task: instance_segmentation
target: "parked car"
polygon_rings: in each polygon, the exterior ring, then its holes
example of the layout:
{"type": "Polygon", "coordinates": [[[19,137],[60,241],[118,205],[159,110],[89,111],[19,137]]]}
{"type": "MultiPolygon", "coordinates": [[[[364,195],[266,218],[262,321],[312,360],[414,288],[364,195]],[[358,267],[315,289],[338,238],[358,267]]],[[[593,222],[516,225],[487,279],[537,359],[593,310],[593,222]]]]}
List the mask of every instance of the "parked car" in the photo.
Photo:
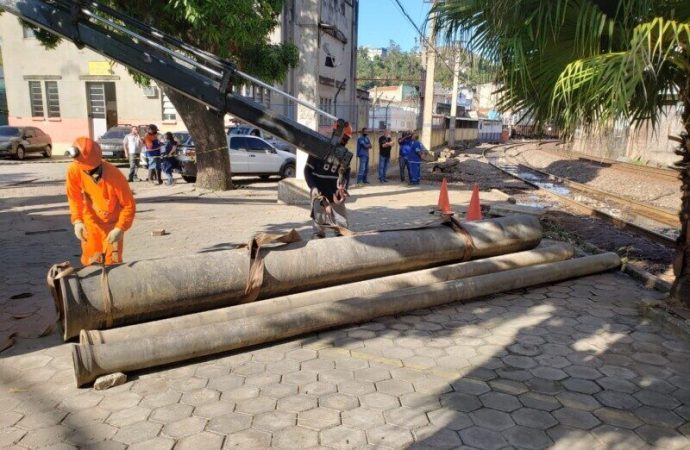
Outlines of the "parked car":
{"type": "Polygon", "coordinates": [[[28,154],[41,154],[45,157],[50,158],[52,154],[52,141],[50,136],[38,128],[33,127],[0,126],[0,156],[8,156],[13,157],[19,160],[23,160],[28,154]]]}
{"type": "MultiPolygon", "coordinates": [[[[229,135],[228,143],[232,172],[236,175],[256,175],[266,180],[273,175],[277,175],[283,178],[295,176],[296,166],[295,154],[277,149],[263,139],[254,136],[244,135],[229,135]]],[[[179,143],[177,157],[181,167],[183,179],[190,183],[196,181],[196,155],[193,141],[187,132],[178,132],[174,134],[179,143]]]]}
{"type": "Polygon", "coordinates": [[[295,146],[264,132],[259,128],[247,125],[237,125],[239,126],[230,127],[227,131],[228,137],[232,135],[247,135],[259,137],[263,139],[277,149],[295,154],[296,150],[295,146]]]}
{"type": "MultiPolygon", "coordinates": [[[[121,124],[110,128],[105,134],[104,134],[97,139],[102,151],[103,159],[110,160],[125,159],[123,144],[123,141],[126,135],[130,133],[132,126],[133,125],[121,124]]],[[[146,133],[146,125],[138,125],[140,137],[143,137],[146,133]]]]}

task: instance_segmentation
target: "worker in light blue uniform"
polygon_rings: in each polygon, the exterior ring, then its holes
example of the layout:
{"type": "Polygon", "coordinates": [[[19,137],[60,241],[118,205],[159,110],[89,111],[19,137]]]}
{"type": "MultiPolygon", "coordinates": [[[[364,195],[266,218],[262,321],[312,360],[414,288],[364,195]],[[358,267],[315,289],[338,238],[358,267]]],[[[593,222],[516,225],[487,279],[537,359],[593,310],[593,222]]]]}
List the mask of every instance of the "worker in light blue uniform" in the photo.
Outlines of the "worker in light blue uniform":
{"type": "Polygon", "coordinates": [[[424,148],[422,144],[419,140],[419,136],[415,133],[412,139],[412,143],[407,157],[410,176],[410,185],[419,185],[421,177],[421,168],[422,158],[421,156],[424,151],[424,148]]]}
{"type": "Polygon", "coordinates": [[[412,142],[412,136],[410,132],[404,131],[401,138],[398,140],[399,146],[399,160],[398,158],[400,172],[400,176],[401,182],[405,182],[406,178],[405,172],[407,172],[409,177],[409,173],[408,156],[411,148],[412,142]]]}

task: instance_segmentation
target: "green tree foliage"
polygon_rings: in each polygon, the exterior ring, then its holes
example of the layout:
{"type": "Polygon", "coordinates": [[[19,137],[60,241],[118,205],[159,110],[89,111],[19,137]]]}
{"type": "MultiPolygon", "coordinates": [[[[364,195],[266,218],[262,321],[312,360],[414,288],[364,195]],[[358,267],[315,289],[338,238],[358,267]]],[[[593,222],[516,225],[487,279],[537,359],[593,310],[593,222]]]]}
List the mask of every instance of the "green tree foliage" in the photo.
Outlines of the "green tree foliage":
{"type": "MultiPolygon", "coordinates": [[[[357,69],[358,87],[369,90],[376,86],[403,84],[419,86],[422,82],[423,67],[422,62],[422,55],[417,48],[407,51],[402,50],[395,42],[391,41],[384,56],[375,56],[369,59],[366,48],[360,47],[357,54],[357,69]]],[[[491,64],[479,56],[465,50],[458,50],[454,48],[441,46],[437,48],[439,54],[436,59],[435,78],[443,87],[448,88],[452,87],[453,76],[454,58],[459,58],[461,62],[460,83],[479,84],[491,81],[493,68],[491,64]]]]}
{"type": "MultiPolygon", "coordinates": [[[[139,0],[110,0],[105,3],[160,30],[177,37],[190,44],[232,61],[242,70],[268,82],[282,81],[289,67],[298,64],[298,49],[291,43],[274,44],[269,42],[268,35],[278,24],[284,0],[181,0],[161,1],[139,0]]],[[[213,150],[224,145],[225,139],[222,117],[208,111],[195,102],[164,87],[174,105],[185,121],[199,152],[197,186],[213,189],[227,189],[231,187],[231,175],[227,151],[204,153],[205,147],[213,150]]],[[[55,37],[40,30],[37,36],[47,48],[54,48],[58,42],[55,37]]],[[[140,77],[134,76],[139,81],[146,81],[140,77]]]]}
{"type": "Polygon", "coordinates": [[[648,120],[655,124],[664,111],[665,105],[682,103],[684,110],[682,117],[685,133],[678,139],[683,196],[680,215],[681,229],[674,266],[676,278],[672,291],[673,296],[690,304],[690,150],[688,144],[690,129],[690,0],[495,0],[490,2],[478,0],[446,0],[435,7],[438,17],[437,26],[447,39],[464,39],[471,48],[499,66],[498,79],[501,84],[501,108],[529,112],[538,121],[552,120],[560,124],[568,134],[581,124],[607,124],[613,119],[624,118],[636,123],[648,120]]]}

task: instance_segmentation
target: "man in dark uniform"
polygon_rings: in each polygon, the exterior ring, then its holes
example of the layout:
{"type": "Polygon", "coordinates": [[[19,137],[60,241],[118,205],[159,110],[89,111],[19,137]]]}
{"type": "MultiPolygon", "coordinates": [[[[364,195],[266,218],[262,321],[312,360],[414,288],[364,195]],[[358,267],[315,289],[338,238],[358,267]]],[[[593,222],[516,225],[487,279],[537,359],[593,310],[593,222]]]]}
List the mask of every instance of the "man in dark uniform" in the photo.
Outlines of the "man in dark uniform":
{"type": "MultiPolygon", "coordinates": [[[[339,162],[331,157],[327,160],[322,160],[310,155],[307,160],[304,171],[304,175],[311,194],[312,207],[311,214],[314,238],[324,238],[326,227],[331,226],[347,228],[347,211],[345,206],[347,181],[350,175],[350,168],[343,170],[340,166],[339,162]]],[[[352,127],[346,122],[340,142],[344,147],[352,136],[352,127]]],[[[336,230],[336,236],[341,234],[336,230]]]]}

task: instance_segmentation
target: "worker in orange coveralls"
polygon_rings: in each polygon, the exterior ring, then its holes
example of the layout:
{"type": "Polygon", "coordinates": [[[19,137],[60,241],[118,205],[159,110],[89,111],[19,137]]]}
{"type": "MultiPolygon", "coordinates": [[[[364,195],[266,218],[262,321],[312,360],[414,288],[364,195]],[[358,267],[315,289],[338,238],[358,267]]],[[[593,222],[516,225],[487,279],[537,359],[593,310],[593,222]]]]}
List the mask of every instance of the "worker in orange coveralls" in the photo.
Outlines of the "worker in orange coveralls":
{"type": "Polygon", "coordinates": [[[131,227],[135,213],[135,200],[124,175],[113,165],[103,160],[100,146],[90,138],[82,137],[76,139],[68,153],[75,159],[67,166],[66,187],[71,219],[76,237],[81,241],[82,251],[81,262],[84,266],[95,263],[104,263],[108,265],[122,262],[124,232],[131,227]]]}

